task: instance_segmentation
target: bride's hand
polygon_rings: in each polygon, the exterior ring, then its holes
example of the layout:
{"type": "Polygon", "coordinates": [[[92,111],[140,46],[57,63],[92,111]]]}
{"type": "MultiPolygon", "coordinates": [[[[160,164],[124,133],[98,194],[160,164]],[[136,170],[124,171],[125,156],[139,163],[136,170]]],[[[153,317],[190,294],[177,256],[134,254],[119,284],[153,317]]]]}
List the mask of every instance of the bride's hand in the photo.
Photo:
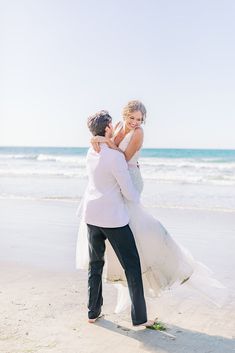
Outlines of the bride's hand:
{"type": "Polygon", "coordinates": [[[107,137],[97,135],[91,138],[91,143],[93,147],[96,152],[100,152],[100,143],[105,143],[109,146],[108,147],[112,149],[119,150],[119,149],[111,139],[107,137]]]}
{"type": "Polygon", "coordinates": [[[90,141],[93,147],[93,148],[96,152],[100,152],[100,143],[107,143],[107,141],[105,137],[103,136],[97,136],[99,135],[92,137],[90,141]]]}

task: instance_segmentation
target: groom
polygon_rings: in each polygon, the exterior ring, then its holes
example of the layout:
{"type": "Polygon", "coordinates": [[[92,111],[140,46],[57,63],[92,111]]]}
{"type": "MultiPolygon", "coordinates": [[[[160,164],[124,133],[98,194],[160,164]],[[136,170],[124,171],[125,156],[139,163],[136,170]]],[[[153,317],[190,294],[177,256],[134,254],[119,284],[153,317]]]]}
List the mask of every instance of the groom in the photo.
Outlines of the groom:
{"type": "MultiPolygon", "coordinates": [[[[87,169],[89,181],[85,199],[84,210],[84,215],[88,230],[89,254],[88,291],[88,320],[91,324],[98,319],[101,313],[101,308],[103,304],[102,289],[102,273],[104,264],[105,240],[108,239],[112,246],[125,272],[132,304],[131,307],[131,314],[133,325],[139,325],[150,326],[154,323],[147,320],[146,306],[144,296],[139,257],[134,238],[131,230],[128,224],[129,219],[124,199],[134,202],[138,202],[139,196],[132,183],[128,170],[127,164],[123,154],[116,150],[111,149],[104,143],[102,143],[100,153],[95,152],[93,148],[90,148],[87,155],[87,169]]],[[[103,110],[88,118],[88,128],[94,136],[99,135],[111,138],[113,133],[112,119],[107,111],[103,110]]]]}

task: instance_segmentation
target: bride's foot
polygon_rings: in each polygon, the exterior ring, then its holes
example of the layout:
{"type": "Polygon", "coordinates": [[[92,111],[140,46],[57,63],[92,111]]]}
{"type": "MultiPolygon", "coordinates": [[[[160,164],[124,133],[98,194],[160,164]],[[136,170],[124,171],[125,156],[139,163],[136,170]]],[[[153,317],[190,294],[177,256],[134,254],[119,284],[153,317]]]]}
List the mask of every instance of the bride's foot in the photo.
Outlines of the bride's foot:
{"type": "Polygon", "coordinates": [[[191,277],[188,277],[185,279],[180,283],[181,285],[188,281],[190,278],[191,277]]]}

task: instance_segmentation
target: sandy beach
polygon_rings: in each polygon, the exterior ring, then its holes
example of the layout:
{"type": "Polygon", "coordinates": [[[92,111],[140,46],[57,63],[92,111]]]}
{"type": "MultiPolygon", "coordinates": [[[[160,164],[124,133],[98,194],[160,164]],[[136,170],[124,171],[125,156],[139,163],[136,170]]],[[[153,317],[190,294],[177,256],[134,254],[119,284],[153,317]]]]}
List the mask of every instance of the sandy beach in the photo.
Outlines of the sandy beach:
{"type": "Polygon", "coordinates": [[[202,353],[219,352],[231,353],[235,351],[235,276],[233,270],[235,263],[233,241],[235,230],[234,214],[229,212],[216,212],[159,208],[150,210],[162,222],[181,244],[187,247],[195,257],[206,264],[216,273],[216,278],[229,288],[229,298],[223,307],[219,308],[186,287],[165,293],[155,301],[148,300],[149,317],[157,317],[168,326],[167,332],[162,332],[132,327],[129,311],[116,315],[114,311],[116,292],[114,287],[108,284],[104,284],[104,317],[94,325],[87,324],[87,275],[85,271],[75,271],[75,250],[77,226],[76,212],[77,202],[44,201],[0,200],[1,218],[0,232],[1,262],[0,273],[1,283],[0,294],[1,298],[0,321],[0,353],[47,352],[61,353],[74,352],[121,352],[125,348],[125,352],[165,352],[184,353],[198,352],[202,353]]]}

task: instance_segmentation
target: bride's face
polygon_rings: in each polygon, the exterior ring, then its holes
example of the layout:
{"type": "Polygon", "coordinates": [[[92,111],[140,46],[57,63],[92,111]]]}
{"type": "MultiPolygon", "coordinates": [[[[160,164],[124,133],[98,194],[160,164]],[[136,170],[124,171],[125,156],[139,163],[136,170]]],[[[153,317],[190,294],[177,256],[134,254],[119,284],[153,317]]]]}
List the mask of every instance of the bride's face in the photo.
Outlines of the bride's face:
{"type": "Polygon", "coordinates": [[[131,130],[136,128],[140,126],[142,122],[142,113],[139,111],[135,111],[131,113],[125,118],[125,124],[127,128],[131,130]]]}

